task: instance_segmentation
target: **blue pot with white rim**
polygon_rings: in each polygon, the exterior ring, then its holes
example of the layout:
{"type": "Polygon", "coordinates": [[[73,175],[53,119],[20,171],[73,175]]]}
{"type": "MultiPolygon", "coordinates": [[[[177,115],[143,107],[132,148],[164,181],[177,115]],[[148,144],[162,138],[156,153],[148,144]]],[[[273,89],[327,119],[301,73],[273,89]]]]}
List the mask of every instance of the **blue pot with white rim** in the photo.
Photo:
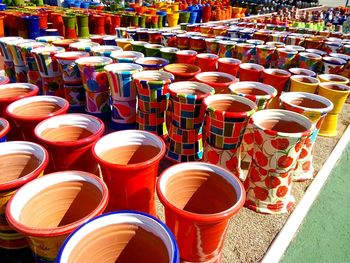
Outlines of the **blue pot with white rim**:
{"type": "Polygon", "coordinates": [[[67,238],[61,247],[56,260],[57,263],[84,262],[104,262],[109,259],[112,262],[154,262],[179,263],[180,259],[178,247],[175,239],[173,235],[166,225],[159,220],[145,213],[130,211],[118,211],[104,214],[93,219],[82,225],[67,238]]]}
{"type": "Polygon", "coordinates": [[[10,125],[8,121],[6,119],[0,118],[0,143],[2,142],[6,142],[7,140],[7,135],[10,129],[10,125]]]}

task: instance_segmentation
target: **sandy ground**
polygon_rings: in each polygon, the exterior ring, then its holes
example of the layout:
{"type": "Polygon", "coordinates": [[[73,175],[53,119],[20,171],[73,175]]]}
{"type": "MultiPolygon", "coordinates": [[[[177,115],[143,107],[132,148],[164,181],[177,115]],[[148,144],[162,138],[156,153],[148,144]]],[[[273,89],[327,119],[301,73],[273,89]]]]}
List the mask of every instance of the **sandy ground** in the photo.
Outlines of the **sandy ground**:
{"type": "MultiPolygon", "coordinates": [[[[289,214],[281,215],[263,215],[250,210],[244,207],[231,221],[230,224],[225,242],[223,253],[223,263],[236,263],[240,262],[244,263],[255,262],[259,262],[264,255],[275,237],[281,229],[288,218],[289,214]]],[[[315,148],[314,160],[316,173],[322,166],[333,149],[339,139],[342,135],[346,127],[350,122],[350,105],[346,104],[340,117],[340,120],[338,124],[338,134],[335,138],[318,137],[315,148]]],[[[300,201],[305,191],[311,182],[310,181],[299,183],[294,183],[292,191],[297,203],[300,201]]],[[[157,201],[158,215],[164,220],[162,205],[157,201]]]]}

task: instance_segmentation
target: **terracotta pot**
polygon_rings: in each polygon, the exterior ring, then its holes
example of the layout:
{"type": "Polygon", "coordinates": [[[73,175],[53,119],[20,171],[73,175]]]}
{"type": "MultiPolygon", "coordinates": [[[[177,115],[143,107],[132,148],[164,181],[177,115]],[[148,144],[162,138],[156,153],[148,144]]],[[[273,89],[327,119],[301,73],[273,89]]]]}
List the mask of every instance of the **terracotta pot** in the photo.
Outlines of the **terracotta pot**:
{"type": "Polygon", "coordinates": [[[144,70],[159,70],[163,69],[163,67],[169,64],[169,61],[165,59],[161,58],[153,57],[143,57],[145,58],[140,58],[135,61],[135,63],[143,67],[144,70]]]}
{"type": "MultiPolygon", "coordinates": [[[[266,109],[271,101],[277,94],[277,90],[273,87],[269,85],[257,82],[252,82],[243,81],[232,84],[229,87],[230,92],[236,95],[242,96],[254,102],[257,106],[257,110],[266,109]]],[[[244,133],[241,146],[241,163],[250,163],[253,153],[254,138],[254,134],[252,124],[248,122],[245,133],[244,133]]],[[[241,174],[240,178],[243,182],[246,178],[246,174],[242,173],[241,174]]]]}
{"type": "Polygon", "coordinates": [[[321,96],[304,92],[289,92],[283,94],[280,98],[282,107],[287,110],[296,112],[301,114],[307,117],[311,120],[312,124],[311,132],[307,139],[302,147],[301,153],[299,157],[295,168],[292,174],[293,181],[303,181],[314,178],[313,155],[313,148],[320,128],[327,113],[333,109],[333,103],[329,100],[321,96]]]}
{"type": "Polygon", "coordinates": [[[39,123],[34,130],[36,138],[47,148],[51,157],[48,169],[51,172],[66,170],[78,170],[93,173],[98,175],[99,173],[97,163],[94,159],[91,152],[92,145],[100,138],[104,131],[104,125],[102,121],[96,117],[84,114],[64,114],[66,115],[57,116],[50,118],[39,123]]]}
{"type": "Polygon", "coordinates": [[[171,229],[175,236],[179,246],[181,259],[185,261],[196,262],[220,262],[222,249],[229,219],[237,213],[243,205],[245,198],[245,192],[242,185],[236,177],[226,170],[215,165],[197,162],[191,163],[183,163],[172,166],[162,173],[157,183],[157,193],[161,202],[165,208],[165,217],[167,226],[171,229]],[[214,202],[213,195],[218,202],[214,202]]]}
{"type": "Polygon", "coordinates": [[[11,119],[13,129],[15,129],[16,133],[16,140],[23,140],[35,142],[38,142],[36,136],[35,138],[34,130],[37,124],[44,120],[49,118],[53,116],[64,114],[68,111],[69,107],[68,101],[59,97],[51,96],[37,96],[21,99],[12,103],[7,107],[6,112],[7,116],[11,119]]]}
{"type": "Polygon", "coordinates": [[[167,72],[161,71],[143,71],[133,75],[138,97],[138,110],[145,112],[152,113],[163,112],[167,110],[169,97],[169,93],[168,88],[170,83],[172,83],[175,78],[172,74],[167,72]]]}
{"type": "Polygon", "coordinates": [[[56,261],[58,263],[68,262],[72,260],[80,262],[93,261],[98,262],[106,260],[117,261],[126,261],[170,263],[180,263],[180,257],[176,241],[173,235],[166,225],[159,220],[146,214],[136,212],[122,211],[120,212],[114,212],[102,215],[91,220],[71,234],[61,248],[56,261]],[[106,231],[111,234],[113,235],[106,235],[106,231]],[[106,246],[107,242],[110,246],[106,246]]]}
{"type": "Polygon", "coordinates": [[[49,160],[48,152],[41,146],[30,142],[18,141],[14,142],[6,142],[1,144],[0,155],[1,178],[0,187],[0,247],[7,249],[19,249],[29,246],[24,236],[20,234],[10,227],[5,217],[5,212],[8,201],[19,188],[38,177],[43,175],[45,169],[49,160]],[[8,168],[10,164],[11,169],[8,168]]]}
{"type": "Polygon", "coordinates": [[[320,130],[319,135],[327,137],[333,137],[337,135],[337,130],[338,118],[339,114],[342,110],[344,105],[347,98],[350,93],[350,87],[344,84],[328,82],[324,82],[319,85],[319,89],[318,94],[328,99],[332,102],[334,106],[333,110],[329,112],[325,118],[320,130]]]}
{"type": "Polygon", "coordinates": [[[261,80],[263,71],[264,71],[264,67],[260,65],[252,63],[243,63],[239,65],[239,80],[242,81],[251,81],[258,82],[261,80]]]}
{"type": "Polygon", "coordinates": [[[270,102],[269,107],[270,108],[278,108],[279,104],[279,100],[278,99],[281,93],[286,90],[288,82],[291,76],[291,73],[285,70],[279,69],[265,69],[263,72],[263,83],[273,86],[277,91],[278,93],[276,97],[270,102]]]}
{"type": "Polygon", "coordinates": [[[195,75],[201,72],[201,69],[197,66],[189,64],[179,63],[173,63],[175,64],[170,64],[164,67],[164,71],[172,73],[175,77],[175,82],[180,81],[184,81],[193,79],[195,75]]]}
{"type": "Polygon", "coordinates": [[[195,76],[195,80],[203,83],[207,84],[215,89],[215,93],[217,94],[219,93],[224,94],[228,93],[228,86],[232,84],[238,80],[233,76],[226,73],[218,72],[203,72],[201,73],[200,73],[195,76]]]}
{"type": "Polygon", "coordinates": [[[159,162],[165,153],[165,144],[158,136],[144,131],[128,130],[111,133],[98,140],[93,148],[93,155],[100,165],[104,180],[108,186],[111,194],[111,198],[108,205],[108,211],[126,209],[140,211],[148,213],[152,215],[156,215],[154,196],[155,185],[159,162]]]}
{"type": "Polygon", "coordinates": [[[343,76],[342,76],[335,74],[319,74],[318,77],[321,83],[326,82],[331,82],[336,83],[343,84],[347,85],[349,83],[349,79],[343,76]]]}
{"type": "Polygon", "coordinates": [[[203,101],[206,108],[205,125],[205,134],[209,145],[213,148],[217,149],[216,154],[221,156],[229,152],[231,156],[230,160],[226,160],[210,157],[215,154],[209,152],[210,149],[204,149],[203,161],[215,164],[227,169],[238,177],[242,177],[240,154],[240,147],[243,135],[246,129],[248,122],[250,116],[256,111],[257,107],[251,100],[238,96],[227,94],[222,94],[218,95],[213,95],[208,97],[203,101]]]}
{"type": "Polygon", "coordinates": [[[19,190],[16,193],[9,202],[6,209],[6,216],[11,226],[26,237],[37,261],[46,262],[55,261],[59,248],[70,233],[89,220],[96,216],[101,215],[108,203],[109,196],[107,187],[101,179],[91,174],[79,171],[66,171],[46,175],[33,181],[28,183],[19,190]]]}
{"type": "Polygon", "coordinates": [[[294,205],[294,197],[291,193],[292,181],[292,174],[306,139],[309,135],[312,124],[310,120],[302,115],[291,111],[270,109],[258,111],[251,117],[254,133],[254,147],[253,160],[250,166],[247,177],[244,183],[247,194],[246,206],[251,209],[257,212],[271,214],[277,214],[286,213],[292,209],[294,205]]]}
{"type": "Polygon", "coordinates": [[[201,68],[202,72],[212,71],[216,71],[217,67],[217,62],[219,58],[216,54],[206,53],[196,54],[196,65],[201,68]]]}
{"type": "Polygon", "coordinates": [[[303,75],[292,75],[290,79],[291,82],[290,89],[291,92],[301,92],[316,93],[317,90],[320,83],[319,79],[316,78],[303,75]]]}
{"type": "Polygon", "coordinates": [[[236,77],[239,69],[239,65],[241,64],[241,61],[237,59],[231,58],[219,58],[218,61],[218,71],[233,75],[235,77],[236,77]]]}
{"type": "Polygon", "coordinates": [[[31,84],[25,83],[12,83],[14,84],[10,84],[0,85],[0,117],[6,117],[6,110],[7,106],[13,102],[23,98],[35,96],[38,94],[39,90],[40,89],[36,86],[31,84]]]}
{"type": "Polygon", "coordinates": [[[290,68],[288,71],[293,75],[302,75],[306,76],[315,77],[318,75],[315,72],[307,69],[299,68],[290,68]]]}

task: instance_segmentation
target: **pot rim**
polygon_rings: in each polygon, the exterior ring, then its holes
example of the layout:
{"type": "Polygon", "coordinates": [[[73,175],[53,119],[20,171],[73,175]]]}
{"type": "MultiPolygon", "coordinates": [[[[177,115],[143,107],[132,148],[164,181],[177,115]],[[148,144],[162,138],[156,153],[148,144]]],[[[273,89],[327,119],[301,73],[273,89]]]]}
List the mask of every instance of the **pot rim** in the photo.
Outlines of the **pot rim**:
{"type": "Polygon", "coordinates": [[[325,56],[325,58],[324,56],[322,60],[325,64],[326,63],[333,65],[340,65],[338,66],[344,65],[348,62],[347,61],[341,58],[329,56],[325,56]]]}
{"type": "MultiPolygon", "coordinates": [[[[43,156],[42,157],[37,159],[42,159],[39,164],[38,167],[31,172],[17,179],[4,183],[0,183],[0,191],[5,191],[18,188],[32,180],[38,177],[44,170],[47,166],[49,161],[49,155],[46,149],[42,146],[38,144],[30,142],[24,141],[12,141],[8,142],[5,142],[1,143],[1,151],[5,151],[4,147],[9,147],[11,150],[11,147],[16,147],[16,145],[23,147],[25,146],[29,148],[30,147],[35,151],[39,151],[40,153],[41,154],[32,154],[37,157],[39,155],[43,156]]],[[[21,150],[11,151],[13,152],[23,152],[23,149],[21,150]]]]}
{"type": "Polygon", "coordinates": [[[238,66],[242,69],[252,71],[258,72],[262,72],[266,69],[263,66],[255,63],[242,63],[238,66]]]}
{"type": "MultiPolygon", "coordinates": [[[[117,168],[123,170],[135,170],[147,167],[152,165],[153,163],[158,162],[162,159],[165,154],[166,148],[164,141],[160,137],[156,135],[146,131],[136,130],[126,130],[122,131],[119,131],[107,134],[95,142],[92,147],[92,153],[94,157],[98,162],[110,167],[117,168]],[[152,158],[145,161],[134,164],[129,165],[129,164],[124,165],[111,163],[106,161],[98,156],[102,153],[96,153],[96,148],[105,141],[110,142],[108,138],[112,138],[122,136],[125,134],[130,136],[130,133],[134,133],[135,139],[137,134],[144,137],[140,139],[147,139],[153,140],[156,144],[160,144],[160,149],[158,154],[152,158]]],[[[113,147],[108,148],[112,149],[113,147]]]]}
{"type": "Polygon", "coordinates": [[[34,121],[41,121],[48,118],[58,115],[63,114],[67,112],[70,106],[68,101],[62,98],[56,96],[42,95],[40,96],[34,96],[25,98],[15,101],[8,105],[6,109],[6,114],[12,118],[16,120],[27,121],[29,122],[34,121]],[[44,101],[54,102],[61,107],[60,109],[45,116],[23,116],[15,114],[11,111],[15,108],[21,106],[26,105],[33,102],[41,102],[39,101],[44,101]]]}
{"type": "Polygon", "coordinates": [[[5,119],[0,117],[0,124],[2,128],[2,130],[0,132],[0,138],[4,137],[5,136],[6,136],[10,129],[10,125],[8,121],[5,119]]]}
{"type": "Polygon", "coordinates": [[[144,71],[138,72],[133,75],[133,77],[135,81],[139,81],[141,83],[155,84],[159,84],[159,82],[162,82],[164,84],[168,84],[172,82],[175,78],[173,74],[165,71],[149,70],[148,71],[144,71]]]}
{"type": "Polygon", "coordinates": [[[234,58],[229,58],[223,57],[225,58],[220,58],[218,59],[218,63],[223,63],[227,64],[225,63],[232,65],[239,65],[243,62],[241,60],[234,58]]]}
{"type": "Polygon", "coordinates": [[[299,56],[305,57],[309,59],[311,59],[322,60],[322,56],[318,54],[315,53],[301,52],[300,51],[299,56]]]}
{"type": "Polygon", "coordinates": [[[176,78],[176,76],[183,77],[192,77],[201,72],[201,68],[195,65],[183,63],[173,63],[165,66],[164,69],[165,71],[170,73],[174,75],[176,78]],[[186,69],[187,70],[191,70],[191,72],[179,72],[175,70],[179,67],[182,67],[186,69]]]}
{"type": "Polygon", "coordinates": [[[144,67],[154,68],[156,69],[160,67],[164,67],[164,66],[169,64],[169,61],[167,59],[156,57],[141,57],[143,58],[138,58],[135,62],[135,63],[140,65],[144,67]],[[150,60],[155,60],[159,63],[157,64],[150,64],[146,62],[150,60]]]}
{"type": "Polygon", "coordinates": [[[278,72],[282,74],[277,77],[281,78],[289,78],[291,77],[291,73],[289,71],[281,69],[273,68],[268,68],[263,71],[266,75],[275,76],[277,76],[272,73],[278,72]]]}
{"type": "Polygon", "coordinates": [[[306,117],[301,114],[286,110],[278,109],[266,109],[258,111],[251,117],[251,121],[252,121],[254,126],[264,131],[268,134],[273,135],[279,135],[285,137],[292,137],[297,138],[302,136],[307,136],[310,134],[312,125],[311,121],[306,117]],[[259,124],[255,120],[257,119],[270,120],[272,119],[271,115],[275,115],[277,119],[280,118],[284,119],[287,118],[291,120],[296,121],[296,119],[298,119],[304,122],[304,125],[305,131],[296,133],[292,133],[280,132],[269,129],[266,128],[259,124]]]}
{"type": "Polygon", "coordinates": [[[326,90],[331,91],[338,93],[350,94],[350,87],[348,85],[340,83],[334,82],[321,82],[319,86],[321,88],[326,90]],[[326,87],[329,86],[337,86],[337,87],[342,90],[336,90],[326,87]]]}
{"type": "Polygon", "coordinates": [[[55,53],[55,57],[58,61],[61,60],[69,61],[74,60],[74,61],[79,58],[84,57],[90,56],[88,52],[80,51],[66,51],[68,52],[64,52],[56,54],[55,53]]]}
{"type": "Polygon", "coordinates": [[[168,88],[171,97],[178,97],[186,99],[190,99],[195,101],[197,100],[201,100],[210,95],[212,95],[215,93],[215,89],[212,87],[206,84],[201,82],[191,81],[181,81],[170,84],[168,88]],[[194,90],[199,90],[206,93],[197,95],[195,94],[191,94],[181,93],[181,88],[184,88],[182,87],[191,88],[194,90]],[[180,89],[180,92],[177,92],[178,89],[180,89]]]}
{"type": "Polygon", "coordinates": [[[329,54],[330,57],[334,57],[342,59],[347,61],[347,63],[350,59],[350,56],[345,54],[339,53],[333,53],[335,52],[329,54]]]}
{"type": "Polygon", "coordinates": [[[287,45],[283,48],[290,50],[294,50],[298,52],[298,53],[301,52],[305,52],[305,48],[297,45],[287,45]]]}
{"type": "Polygon", "coordinates": [[[17,96],[12,97],[0,98],[0,102],[13,102],[18,100],[21,99],[34,96],[39,92],[39,89],[37,85],[26,83],[9,83],[0,86],[0,89],[11,88],[16,88],[20,87],[27,88],[29,87],[31,90],[27,93],[17,96]]]}
{"type": "Polygon", "coordinates": [[[36,55],[39,55],[50,56],[54,55],[58,53],[62,53],[66,51],[65,50],[63,47],[50,46],[46,46],[44,47],[38,47],[31,50],[31,54],[32,53],[36,55]]]}
{"type": "Polygon", "coordinates": [[[193,50],[180,50],[176,52],[176,54],[181,55],[190,55],[195,56],[199,53],[193,50]]]}
{"type": "Polygon", "coordinates": [[[293,108],[301,109],[302,110],[308,112],[319,112],[323,115],[320,116],[322,116],[326,114],[332,110],[334,106],[332,102],[328,99],[322,96],[315,94],[304,92],[285,92],[287,93],[283,93],[280,97],[280,101],[287,104],[293,108]],[[308,98],[322,103],[326,106],[322,108],[312,108],[304,107],[299,105],[291,104],[290,101],[291,101],[300,98],[308,98]]]}
{"type": "Polygon", "coordinates": [[[91,49],[91,52],[106,52],[111,51],[109,52],[116,51],[123,51],[123,49],[117,46],[111,45],[101,45],[97,46],[93,46],[91,49]]]}
{"type": "Polygon", "coordinates": [[[143,67],[139,65],[134,63],[111,63],[113,64],[106,65],[104,68],[104,70],[108,73],[113,73],[128,72],[131,74],[141,71],[142,71],[143,67]]]}
{"type": "Polygon", "coordinates": [[[101,56],[89,56],[81,58],[80,58],[75,61],[76,64],[82,67],[101,67],[112,63],[114,61],[110,58],[101,56]]]}
{"type": "Polygon", "coordinates": [[[323,79],[324,80],[326,80],[322,82],[335,82],[335,83],[342,82],[347,82],[348,84],[349,80],[349,79],[341,75],[333,74],[325,73],[327,74],[322,74],[318,75],[318,77],[321,81],[321,84],[323,79]],[[337,79],[337,81],[332,81],[332,78],[337,79]],[[343,80],[338,80],[341,79],[343,80]]]}
{"type": "Polygon", "coordinates": [[[80,42],[75,42],[70,44],[69,47],[71,49],[76,50],[74,49],[78,50],[82,50],[83,51],[87,49],[88,48],[90,48],[90,50],[94,47],[100,46],[100,44],[95,42],[84,42],[78,41],[80,42]]]}
{"type": "MultiPolygon", "coordinates": [[[[66,238],[61,247],[59,251],[56,259],[57,263],[66,262],[66,257],[68,258],[70,254],[65,257],[64,253],[68,253],[73,251],[74,247],[74,243],[70,246],[70,243],[74,242],[74,239],[76,238],[78,242],[85,237],[84,232],[84,229],[89,227],[92,223],[96,222],[96,225],[90,228],[92,228],[91,232],[87,233],[88,234],[94,231],[99,229],[97,225],[97,222],[109,218],[111,223],[105,225],[109,225],[113,224],[113,217],[116,217],[120,215],[127,217],[128,216],[133,216],[137,215],[137,216],[146,218],[152,221],[152,223],[158,224],[162,228],[169,239],[171,247],[171,251],[169,251],[169,258],[173,253],[173,257],[171,259],[171,263],[176,263],[180,261],[180,256],[176,240],[174,235],[168,227],[163,222],[156,218],[146,213],[128,210],[123,210],[119,211],[109,212],[98,216],[91,219],[87,222],[84,223],[75,230],[66,238]],[[72,247],[68,252],[65,252],[67,247],[72,247]],[[76,237],[79,233],[79,231],[83,233],[81,237],[80,236],[76,237]]],[[[125,223],[122,219],[120,223],[125,223]]],[[[165,241],[161,238],[163,242],[165,241]]],[[[135,223],[136,222],[130,222],[135,223]]]]}
{"type": "Polygon", "coordinates": [[[109,198],[109,192],[107,186],[100,178],[93,174],[81,171],[71,170],[73,171],[62,171],[49,174],[27,183],[16,192],[9,201],[6,207],[6,217],[10,225],[20,232],[28,236],[43,237],[53,237],[68,234],[87,221],[97,215],[103,212],[107,206],[109,198]],[[101,200],[97,207],[86,216],[72,223],[63,226],[51,228],[38,228],[28,227],[19,222],[19,221],[13,214],[13,206],[19,205],[21,209],[18,214],[18,218],[22,210],[25,206],[35,195],[48,187],[65,182],[73,182],[75,181],[81,181],[88,182],[96,186],[100,190],[102,195],[101,200]],[[25,203],[23,202],[23,198],[19,197],[32,197],[25,203]],[[29,194],[25,192],[29,190],[29,194]]]}
{"type": "Polygon", "coordinates": [[[233,77],[235,76],[223,72],[209,71],[207,72],[202,72],[195,75],[195,79],[200,82],[210,85],[210,86],[223,87],[229,86],[231,84],[237,81],[236,77],[233,77]],[[231,81],[223,83],[219,83],[207,81],[201,80],[202,77],[206,77],[207,76],[212,76],[225,77],[231,80],[231,81]]]}
{"type": "Polygon", "coordinates": [[[162,204],[173,212],[177,214],[181,214],[181,216],[191,220],[207,223],[215,222],[226,219],[232,217],[236,213],[243,207],[245,200],[245,190],[243,185],[237,177],[227,170],[218,166],[212,164],[200,162],[187,162],[173,165],[162,172],[157,182],[156,187],[157,194],[162,204]],[[222,177],[234,188],[237,195],[237,200],[235,204],[228,209],[217,213],[209,214],[199,214],[186,211],[181,209],[170,203],[163,193],[165,189],[167,180],[171,175],[172,170],[176,170],[180,168],[179,166],[183,166],[185,168],[179,171],[190,170],[194,170],[194,169],[210,171],[215,173],[222,177]]]}
{"type": "Polygon", "coordinates": [[[294,67],[296,68],[291,68],[288,70],[291,74],[298,75],[308,76],[313,77],[317,77],[317,74],[313,71],[308,69],[300,68],[294,67]],[[309,74],[300,74],[301,72],[307,73],[309,74]],[[299,72],[294,72],[296,70],[299,72]]]}
{"type": "Polygon", "coordinates": [[[196,55],[196,58],[200,58],[212,60],[218,60],[219,58],[219,56],[215,54],[209,53],[200,53],[196,55]]]}
{"type": "Polygon", "coordinates": [[[267,99],[274,98],[277,94],[277,89],[276,89],[272,86],[264,83],[251,81],[241,81],[232,84],[229,86],[229,90],[236,95],[242,96],[250,99],[254,99],[255,100],[256,98],[263,99],[261,98],[267,99]],[[248,86],[267,92],[269,94],[263,95],[257,95],[241,93],[235,90],[243,87],[244,88],[248,86]]]}
{"type": "Polygon", "coordinates": [[[21,51],[22,52],[30,53],[31,50],[35,48],[42,47],[48,47],[49,45],[48,43],[42,42],[26,42],[24,43],[18,44],[17,46],[21,51]]]}
{"type": "Polygon", "coordinates": [[[40,42],[51,43],[57,40],[61,40],[65,38],[61,36],[41,36],[34,39],[38,42],[40,42]]]}
{"type": "Polygon", "coordinates": [[[318,78],[304,75],[293,75],[289,78],[292,80],[298,83],[303,83],[301,84],[309,86],[312,85],[312,86],[317,85],[317,87],[320,83],[320,80],[318,78]],[[301,78],[305,78],[309,80],[310,82],[311,80],[311,83],[300,81],[301,78]]]}

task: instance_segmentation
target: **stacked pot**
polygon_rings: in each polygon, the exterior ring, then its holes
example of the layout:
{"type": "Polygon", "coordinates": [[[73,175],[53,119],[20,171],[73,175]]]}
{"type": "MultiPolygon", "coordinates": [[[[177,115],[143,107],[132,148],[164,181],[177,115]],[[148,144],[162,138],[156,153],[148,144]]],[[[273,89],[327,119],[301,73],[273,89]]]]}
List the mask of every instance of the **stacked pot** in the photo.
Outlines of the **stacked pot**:
{"type": "Polygon", "coordinates": [[[138,129],[150,132],[156,134],[166,140],[168,136],[168,133],[166,125],[166,112],[168,108],[169,96],[169,92],[168,88],[170,83],[174,82],[174,75],[164,71],[153,71],[148,70],[134,74],[134,82],[136,86],[137,94],[137,113],[136,120],[138,129]]]}
{"type": "Polygon", "coordinates": [[[203,106],[203,101],[206,97],[215,93],[215,89],[206,84],[192,81],[182,81],[171,84],[169,87],[171,108],[170,106],[170,119],[168,122],[169,137],[166,143],[167,148],[166,157],[171,160],[177,162],[183,162],[201,160],[203,155],[202,129],[205,110],[203,106]]]}
{"type": "Polygon", "coordinates": [[[4,59],[4,68],[6,76],[9,78],[11,83],[12,83],[16,82],[16,78],[15,69],[14,63],[9,51],[6,43],[9,41],[11,41],[23,39],[22,37],[4,37],[0,38],[0,50],[1,54],[4,59]]]}

